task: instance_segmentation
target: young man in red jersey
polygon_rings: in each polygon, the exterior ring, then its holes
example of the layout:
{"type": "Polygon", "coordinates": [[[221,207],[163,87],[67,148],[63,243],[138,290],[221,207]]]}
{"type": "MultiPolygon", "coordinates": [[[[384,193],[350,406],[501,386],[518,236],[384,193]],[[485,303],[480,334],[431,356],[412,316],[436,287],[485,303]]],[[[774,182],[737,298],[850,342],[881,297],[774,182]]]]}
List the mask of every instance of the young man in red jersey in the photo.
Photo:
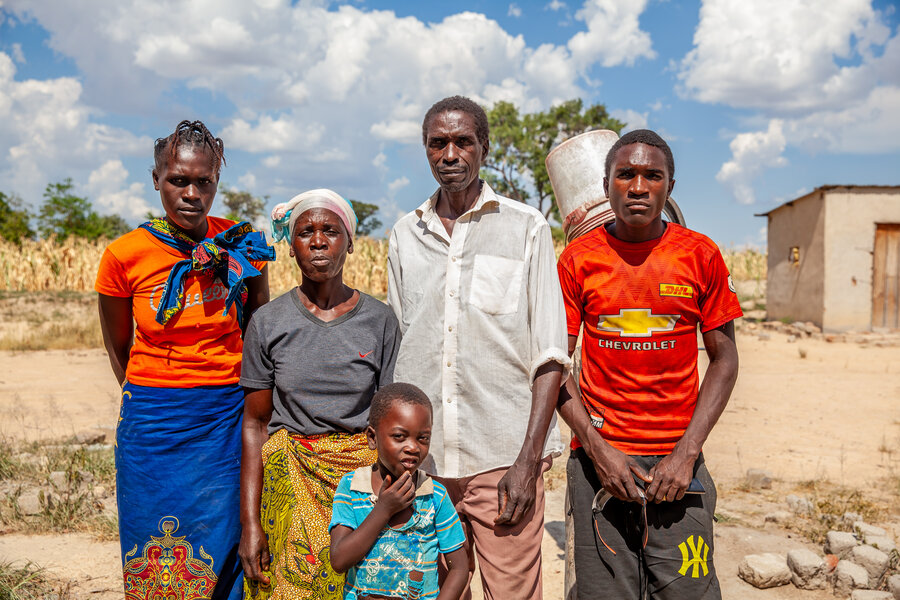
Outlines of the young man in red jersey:
{"type": "Polygon", "coordinates": [[[733,320],[742,314],[719,249],[707,237],[661,219],[662,209],[674,186],[674,159],[666,142],[653,131],[637,130],[624,135],[611,149],[606,160],[605,189],[616,219],[571,242],[559,259],[558,269],[566,307],[570,355],[583,324],[582,369],[578,387],[571,377],[560,396],[559,413],[576,434],[568,465],[568,484],[574,519],[574,550],[577,598],[712,600],[722,598],[712,559],[715,488],[703,461],[702,446],[725,407],[735,383],[738,367],[733,320]],[[701,385],[697,371],[697,327],[711,362],[701,385]]]}

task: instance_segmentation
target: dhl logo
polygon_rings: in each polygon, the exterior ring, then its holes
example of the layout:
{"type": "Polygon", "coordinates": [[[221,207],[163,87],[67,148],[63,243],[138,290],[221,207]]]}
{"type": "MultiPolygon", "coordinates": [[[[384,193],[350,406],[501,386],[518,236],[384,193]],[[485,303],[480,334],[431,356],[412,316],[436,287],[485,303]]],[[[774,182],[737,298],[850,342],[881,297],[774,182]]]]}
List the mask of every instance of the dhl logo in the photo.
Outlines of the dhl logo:
{"type": "Polygon", "coordinates": [[[693,290],[692,286],[663,283],[659,285],[659,292],[660,296],[678,297],[685,298],[693,298],[693,290]]]}

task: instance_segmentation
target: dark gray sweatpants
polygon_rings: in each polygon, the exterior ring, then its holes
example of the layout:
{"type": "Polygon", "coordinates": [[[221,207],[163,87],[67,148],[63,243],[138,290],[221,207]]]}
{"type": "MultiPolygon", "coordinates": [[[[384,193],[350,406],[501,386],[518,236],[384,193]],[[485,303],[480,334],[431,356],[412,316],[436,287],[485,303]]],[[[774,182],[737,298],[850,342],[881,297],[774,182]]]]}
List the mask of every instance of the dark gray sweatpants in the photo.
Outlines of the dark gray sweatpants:
{"type": "MultiPolygon", "coordinates": [[[[596,527],[603,539],[617,554],[610,552],[598,538],[592,511],[592,501],[600,486],[596,473],[584,450],[580,448],[571,452],[567,466],[570,506],[574,519],[574,557],[578,600],[594,600],[608,598],[619,600],[721,600],[721,594],[713,562],[713,519],[716,503],[716,488],[701,455],[694,465],[694,475],[706,490],[706,494],[686,494],[681,501],[647,504],[648,540],[646,547],[642,548],[643,523],[640,504],[611,499],[596,517],[596,527]]],[[[634,456],[638,463],[647,471],[664,457],[660,456],[634,456]]]]}

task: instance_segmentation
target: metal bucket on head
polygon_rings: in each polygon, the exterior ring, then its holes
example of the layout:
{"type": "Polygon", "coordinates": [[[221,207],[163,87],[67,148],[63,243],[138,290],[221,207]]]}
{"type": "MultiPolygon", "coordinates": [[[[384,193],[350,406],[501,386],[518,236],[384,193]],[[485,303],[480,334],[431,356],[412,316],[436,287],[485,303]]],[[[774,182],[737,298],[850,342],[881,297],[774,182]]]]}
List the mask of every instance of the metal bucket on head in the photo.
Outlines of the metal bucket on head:
{"type": "Polygon", "coordinates": [[[549,178],[553,189],[559,211],[564,220],[563,225],[566,235],[567,243],[593,229],[611,221],[615,218],[603,189],[603,180],[605,173],[605,159],[610,149],[618,139],[618,134],[610,130],[593,130],[568,139],[560,144],[549,153],[545,160],[549,178]],[[585,213],[583,219],[577,220],[581,213],[585,213]]]}

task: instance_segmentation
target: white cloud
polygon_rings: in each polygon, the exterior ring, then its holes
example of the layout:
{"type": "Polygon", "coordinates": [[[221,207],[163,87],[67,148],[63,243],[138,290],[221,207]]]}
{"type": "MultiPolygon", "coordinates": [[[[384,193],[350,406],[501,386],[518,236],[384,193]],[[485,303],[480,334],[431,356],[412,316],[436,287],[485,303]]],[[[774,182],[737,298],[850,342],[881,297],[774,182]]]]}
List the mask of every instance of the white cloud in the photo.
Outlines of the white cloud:
{"type": "Polygon", "coordinates": [[[585,22],[589,31],[576,33],[568,42],[568,47],[578,68],[584,70],[594,63],[598,63],[605,67],[624,65],[631,66],[640,58],[652,59],[656,57],[649,34],[640,29],[639,17],[646,7],[647,0],[586,0],[582,8],[576,12],[575,18],[585,22]]]}
{"type": "Polygon", "coordinates": [[[19,64],[26,64],[26,59],[20,43],[14,43],[11,45],[12,57],[15,62],[19,64]]]}
{"type": "Polygon", "coordinates": [[[648,112],[641,113],[630,109],[615,109],[610,111],[610,116],[626,124],[621,133],[625,133],[637,129],[646,129],[648,124],[648,112]]]}
{"type": "Polygon", "coordinates": [[[399,190],[409,185],[410,181],[406,176],[403,176],[397,179],[396,179],[388,184],[388,190],[392,196],[396,194],[399,190]]]}
{"type": "Polygon", "coordinates": [[[238,178],[238,183],[243,190],[255,190],[257,183],[257,179],[255,175],[251,172],[247,172],[238,178]]]}
{"type": "Polygon", "coordinates": [[[785,149],[786,143],[782,121],[775,119],[770,122],[766,131],[739,134],[729,143],[733,159],[724,163],[716,176],[717,181],[730,187],[736,199],[743,204],[751,204],[756,201],[751,183],[754,177],[766,168],[786,166],[787,161],[782,155],[785,149]]]}
{"type": "Polygon", "coordinates": [[[694,35],[694,47],[682,61],[679,76],[682,94],[706,103],[722,103],[732,106],[796,112],[837,107],[860,99],[882,76],[900,80],[900,69],[894,69],[900,60],[900,46],[895,37],[882,56],[875,58],[872,48],[884,46],[891,34],[881,15],[872,8],[870,0],[842,0],[829,3],[826,11],[819,0],[759,0],[751,3],[740,0],[705,0],[700,10],[700,21],[694,35]],[[838,61],[859,63],[841,66],[838,61]]]}
{"type": "MultiPolygon", "coordinates": [[[[48,32],[48,46],[77,65],[78,79],[50,81],[71,100],[79,137],[89,141],[58,146],[58,152],[41,157],[41,166],[66,153],[60,164],[92,156],[80,150],[87,143],[109,147],[84,168],[93,169],[141,139],[95,123],[94,114],[142,115],[143,120],[173,123],[199,112],[190,91],[202,90],[216,99],[207,121],[225,141],[226,151],[239,150],[265,155],[250,171],[265,192],[276,198],[313,185],[340,188],[347,194],[384,195],[389,180],[383,163],[372,162],[373,154],[393,145],[419,145],[422,115],[433,102],[448,95],[464,94],[481,103],[512,100],[525,112],[583,95],[584,73],[594,65],[623,65],[654,56],[649,36],[637,23],[647,0],[587,0],[577,15],[586,28],[565,44],[528,45],[522,35],[513,35],[484,15],[465,11],[432,23],[387,11],[317,0],[195,0],[123,1],[85,0],[77,3],[1,0],[5,13],[23,20],[33,19],[48,32]],[[232,106],[231,113],[221,114],[221,105],[232,106]],[[373,180],[383,188],[372,194],[373,180]]],[[[37,157],[39,148],[31,148],[16,159],[17,177],[42,179],[37,163],[23,166],[24,156],[37,157]]],[[[65,128],[67,110],[45,102],[44,118],[54,120],[51,129],[65,128]]],[[[0,137],[0,152],[20,142],[42,137],[0,137]]],[[[13,164],[0,157],[0,171],[13,164]]],[[[12,126],[0,123],[0,135],[12,126]]]]}
{"type": "Polygon", "coordinates": [[[68,176],[75,175],[76,184],[91,171],[119,157],[140,154],[150,157],[153,142],[148,138],[136,136],[124,130],[95,122],[93,112],[81,101],[82,87],[77,79],[65,77],[53,79],[16,81],[16,66],[7,54],[0,52],[0,185],[0,189],[18,194],[33,205],[48,182],[61,180],[68,176]]]}
{"type": "Polygon", "coordinates": [[[545,10],[558,11],[567,7],[566,3],[560,0],[552,0],[545,6],[545,10]]]}
{"type": "Polygon", "coordinates": [[[516,3],[511,3],[508,7],[507,15],[516,18],[520,18],[522,15],[522,10],[516,3]]]}
{"type": "Polygon", "coordinates": [[[109,160],[90,173],[86,188],[94,202],[101,209],[97,212],[112,214],[117,214],[127,219],[141,219],[151,210],[146,200],[144,184],[135,182],[128,184],[129,173],[120,160],[109,160]]]}
{"type": "Polygon", "coordinates": [[[717,178],[731,187],[739,202],[753,202],[753,181],[768,168],[782,165],[777,159],[788,145],[812,153],[871,153],[900,151],[900,117],[896,109],[900,100],[900,33],[892,33],[884,14],[874,9],[871,0],[842,0],[830,3],[825,11],[817,0],[760,0],[752,3],[739,0],[703,0],[693,48],[680,63],[680,94],[695,100],[754,110],[751,120],[769,122],[768,130],[738,134],[731,143],[733,159],[723,164],[717,178]]]}

